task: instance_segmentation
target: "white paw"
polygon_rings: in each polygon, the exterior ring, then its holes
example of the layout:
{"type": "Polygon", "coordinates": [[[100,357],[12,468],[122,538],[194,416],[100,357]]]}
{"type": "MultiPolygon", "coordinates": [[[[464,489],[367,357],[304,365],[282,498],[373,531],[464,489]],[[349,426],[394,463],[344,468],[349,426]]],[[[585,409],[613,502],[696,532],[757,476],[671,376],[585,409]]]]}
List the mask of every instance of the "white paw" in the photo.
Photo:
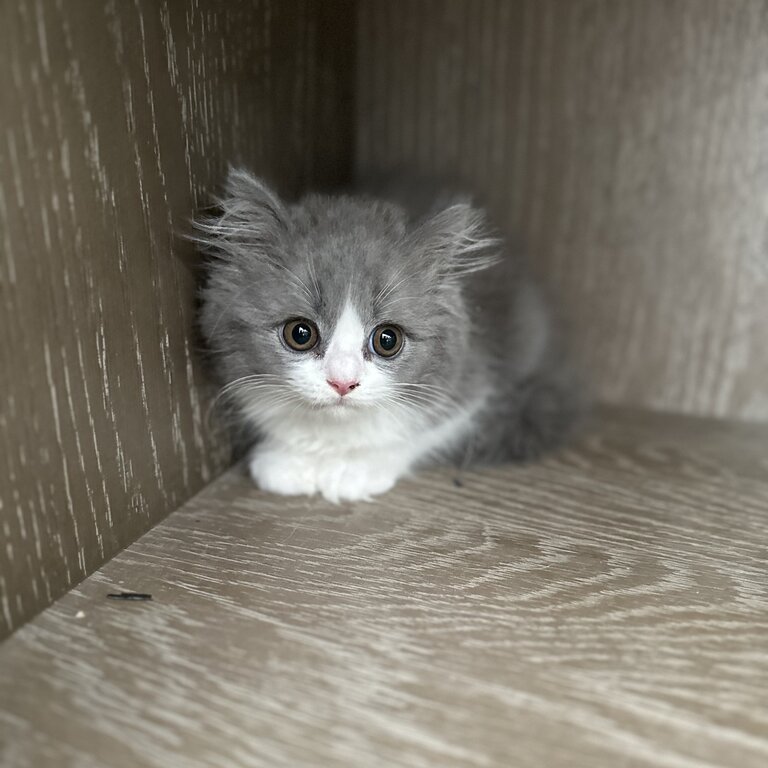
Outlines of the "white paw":
{"type": "Polygon", "coordinates": [[[381,463],[370,463],[354,460],[350,460],[327,467],[318,475],[317,482],[318,490],[328,500],[334,503],[345,501],[370,500],[372,496],[381,494],[391,489],[395,484],[398,478],[396,474],[381,467],[381,463]]]}
{"type": "Polygon", "coordinates": [[[266,450],[260,451],[256,450],[250,461],[249,468],[251,477],[256,485],[263,490],[280,495],[313,495],[317,490],[316,473],[313,467],[307,466],[308,462],[302,462],[296,455],[266,450]]]}

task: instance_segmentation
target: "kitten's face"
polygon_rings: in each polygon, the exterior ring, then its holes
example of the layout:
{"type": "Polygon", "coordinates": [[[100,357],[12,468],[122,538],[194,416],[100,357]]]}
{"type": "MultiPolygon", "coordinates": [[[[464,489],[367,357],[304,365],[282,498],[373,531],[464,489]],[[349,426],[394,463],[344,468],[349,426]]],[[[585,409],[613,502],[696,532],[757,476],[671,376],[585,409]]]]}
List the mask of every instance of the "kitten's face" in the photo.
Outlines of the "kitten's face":
{"type": "MultiPolygon", "coordinates": [[[[349,294],[333,314],[328,314],[326,319],[295,318],[276,329],[282,349],[275,349],[274,366],[281,371],[284,386],[301,399],[313,406],[333,409],[335,413],[347,413],[361,406],[380,406],[397,402],[396,391],[407,388],[405,383],[397,381],[398,370],[402,373],[404,366],[395,359],[401,355],[406,355],[406,331],[397,324],[385,322],[372,327],[365,320],[371,314],[360,310],[349,294]]],[[[322,307],[322,297],[315,306],[322,307]]]]}
{"type": "Polygon", "coordinates": [[[459,284],[429,249],[435,247],[435,234],[431,229],[410,233],[404,212],[391,205],[351,199],[311,197],[288,210],[252,176],[230,178],[230,198],[224,201],[225,215],[209,227],[208,241],[220,258],[212,265],[203,297],[202,326],[225,381],[247,414],[258,423],[302,411],[346,419],[362,415],[373,409],[387,409],[394,418],[449,408],[450,388],[468,344],[468,322],[459,284]]]}

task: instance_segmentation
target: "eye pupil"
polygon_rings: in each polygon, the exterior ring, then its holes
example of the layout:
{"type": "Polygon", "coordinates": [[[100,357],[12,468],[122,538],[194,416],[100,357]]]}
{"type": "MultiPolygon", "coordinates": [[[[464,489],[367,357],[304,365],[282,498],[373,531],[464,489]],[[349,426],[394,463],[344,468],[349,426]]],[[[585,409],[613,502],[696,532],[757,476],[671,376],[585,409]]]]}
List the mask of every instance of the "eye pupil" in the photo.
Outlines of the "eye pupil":
{"type": "Polygon", "coordinates": [[[382,348],[386,351],[391,351],[397,345],[397,336],[391,329],[386,329],[380,332],[379,342],[382,348]]]}
{"type": "Polygon", "coordinates": [[[297,345],[302,346],[306,344],[310,341],[312,335],[312,331],[307,325],[301,324],[294,325],[291,336],[297,345]]]}

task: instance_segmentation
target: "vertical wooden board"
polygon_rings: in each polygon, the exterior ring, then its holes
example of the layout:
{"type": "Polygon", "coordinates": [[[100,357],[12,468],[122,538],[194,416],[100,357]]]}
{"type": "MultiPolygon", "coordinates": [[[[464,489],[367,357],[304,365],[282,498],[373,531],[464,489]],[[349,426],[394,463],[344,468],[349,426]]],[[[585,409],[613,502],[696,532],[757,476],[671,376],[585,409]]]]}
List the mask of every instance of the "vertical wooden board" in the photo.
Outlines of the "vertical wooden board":
{"type": "Polygon", "coordinates": [[[360,176],[393,169],[464,180],[480,197],[551,289],[578,355],[594,381],[597,396],[607,401],[745,419],[768,420],[768,163],[766,159],[768,112],[768,4],[762,0],[448,0],[362,0],[360,6],[356,168],[360,176]]]}
{"type": "Polygon", "coordinates": [[[290,193],[307,186],[332,185],[346,179],[351,133],[350,78],[354,28],[351,2],[214,2],[182,0],[122,2],[5,0],[0,6],[0,321],[3,325],[0,361],[0,637],[52,601],[196,491],[226,463],[227,451],[208,425],[204,378],[199,370],[193,320],[196,277],[193,250],[175,235],[222,176],[228,162],[246,163],[290,193]]]}

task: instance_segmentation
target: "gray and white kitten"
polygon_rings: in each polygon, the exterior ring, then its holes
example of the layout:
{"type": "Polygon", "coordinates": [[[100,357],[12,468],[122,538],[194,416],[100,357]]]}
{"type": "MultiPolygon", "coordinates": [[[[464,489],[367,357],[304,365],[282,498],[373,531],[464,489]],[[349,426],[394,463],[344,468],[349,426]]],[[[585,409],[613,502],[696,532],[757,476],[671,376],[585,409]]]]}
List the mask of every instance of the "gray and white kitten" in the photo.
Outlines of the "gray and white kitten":
{"type": "Polygon", "coordinates": [[[202,296],[200,323],[216,372],[239,417],[255,428],[259,438],[249,458],[251,478],[263,489],[281,494],[320,494],[332,501],[367,499],[388,490],[414,467],[438,463],[468,464],[527,459],[556,444],[569,429],[580,402],[553,341],[549,314],[539,294],[490,231],[483,213],[466,202],[452,201],[421,216],[393,202],[363,197],[307,195],[296,204],[285,204],[268,186],[244,170],[232,170],[216,216],[198,223],[203,249],[212,255],[202,296]]]}

